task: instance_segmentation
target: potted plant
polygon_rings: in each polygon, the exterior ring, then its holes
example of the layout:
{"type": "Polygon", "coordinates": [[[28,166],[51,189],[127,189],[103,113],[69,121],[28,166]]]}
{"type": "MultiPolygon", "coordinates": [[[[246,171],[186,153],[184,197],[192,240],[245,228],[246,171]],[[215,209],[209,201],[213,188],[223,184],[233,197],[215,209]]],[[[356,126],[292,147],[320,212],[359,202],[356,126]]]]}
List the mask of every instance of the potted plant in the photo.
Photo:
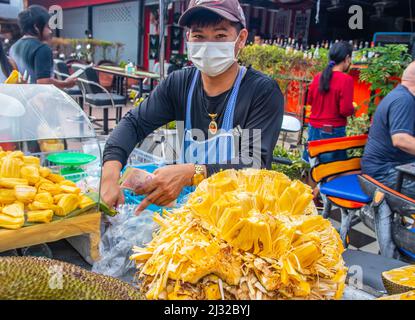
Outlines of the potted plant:
{"type": "Polygon", "coordinates": [[[373,115],[379,102],[382,99],[399,84],[402,73],[412,60],[410,55],[408,53],[408,47],[405,45],[397,45],[391,44],[383,47],[379,46],[368,50],[373,53],[373,58],[369,59],[367,68],[362,70],[360,74],[360,80],[371,84],[371,89],[372,93],[370,99],[368,112],[370,117],[373,115]]]}

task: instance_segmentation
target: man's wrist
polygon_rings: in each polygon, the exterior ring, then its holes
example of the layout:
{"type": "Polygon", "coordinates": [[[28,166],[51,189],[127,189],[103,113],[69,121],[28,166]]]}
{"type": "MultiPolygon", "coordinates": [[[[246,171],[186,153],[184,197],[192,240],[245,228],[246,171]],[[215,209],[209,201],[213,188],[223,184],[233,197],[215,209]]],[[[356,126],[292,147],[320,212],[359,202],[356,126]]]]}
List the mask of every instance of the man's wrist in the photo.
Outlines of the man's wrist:
{"type": "Polygon", "coordinates": [[[118,184],[118,181],[120,177],[120,173],[122,168],[122,164],[118,161],[111,160],[104,163],[103,168],[102,176],[102,180],[107,181],[116,181],[118,184]]]}

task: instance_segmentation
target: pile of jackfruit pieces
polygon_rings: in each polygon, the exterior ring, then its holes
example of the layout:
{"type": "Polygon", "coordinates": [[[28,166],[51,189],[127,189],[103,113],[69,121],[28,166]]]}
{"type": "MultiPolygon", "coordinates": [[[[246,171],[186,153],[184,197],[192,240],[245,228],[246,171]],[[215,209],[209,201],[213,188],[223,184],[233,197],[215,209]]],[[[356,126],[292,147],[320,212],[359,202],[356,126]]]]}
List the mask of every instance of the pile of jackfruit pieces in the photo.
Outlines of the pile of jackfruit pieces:
{"type": "Polygon", "coordinates": [[[33,223],[48,223],[52,221],[54,215],[64,217],[70,213],[77,209],[82,209],[93,205],[94,201],[80,191],[74,182],[67,180],[61,175],[53,173],[49,168],[40,166],[40,158],[32,156],[25,156],[23,152],[19,151],[4,151],[0,149],[0,228],[10,229],[14,230],[22,228],[26,222],[33,223]]]}
{"type": "Polygon", "coordinates": [[[313,204],[311,188],[299,181],[292,181],[282,173],[264,170],[246,169],[241,171],[229,170],[223,171],[205,180],[200,184],[184,206],[171,212],[164,212],[163,216],[155,215],[154,219],[160,226],[152,241],[143,247],[134,247],[130,259],[136,262],[138,270],[138,279],[143,293],[147,299],[246,299],[340,299],[343,294],[346,270],[342,256],[344,249],[338,233],[327,220],[318,215],[313,204]]]}

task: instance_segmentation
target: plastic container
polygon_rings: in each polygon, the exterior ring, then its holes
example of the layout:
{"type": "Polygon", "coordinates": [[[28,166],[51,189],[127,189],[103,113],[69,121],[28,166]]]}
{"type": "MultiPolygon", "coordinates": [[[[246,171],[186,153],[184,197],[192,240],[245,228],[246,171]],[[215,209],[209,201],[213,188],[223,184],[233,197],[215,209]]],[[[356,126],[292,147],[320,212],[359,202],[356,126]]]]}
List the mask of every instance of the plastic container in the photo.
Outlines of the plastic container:
{"type": "Polygon", "coordinates": [[[165,160],[157,156],[151,154],[140,149],[136,148],[135,148],[130,155],[128,162],[127,162],[129,166],[137,166],[141,168],[142,168],[143,165],[151,165],[159,167],[166,164],[165,160]]]}

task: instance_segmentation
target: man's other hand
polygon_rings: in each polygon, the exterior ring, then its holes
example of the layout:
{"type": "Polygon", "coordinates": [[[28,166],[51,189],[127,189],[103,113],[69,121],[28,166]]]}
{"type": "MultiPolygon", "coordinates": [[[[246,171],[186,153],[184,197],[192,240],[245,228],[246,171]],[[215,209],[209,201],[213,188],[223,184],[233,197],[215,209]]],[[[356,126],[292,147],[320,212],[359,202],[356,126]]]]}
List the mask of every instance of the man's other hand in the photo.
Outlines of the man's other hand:
{"type": "Polygon", "coordinates": [[[111,208],[115,208],[119,205],[124,203],[124,195],[118,183],[122,166],[120,162],[116,161],[108,161],[104,163],[101,181],[101,198],[103,202],[111,208]]]}

